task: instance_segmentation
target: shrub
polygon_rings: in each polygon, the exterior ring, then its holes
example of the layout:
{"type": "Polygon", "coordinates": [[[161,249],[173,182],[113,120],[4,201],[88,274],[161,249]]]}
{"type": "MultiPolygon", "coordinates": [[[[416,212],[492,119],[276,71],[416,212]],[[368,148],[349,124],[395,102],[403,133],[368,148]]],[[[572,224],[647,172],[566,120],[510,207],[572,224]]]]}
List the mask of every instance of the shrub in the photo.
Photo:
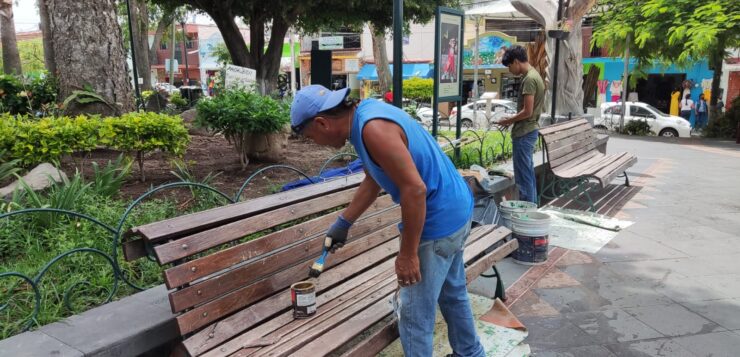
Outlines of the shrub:
{"type": "Polygon", "coordinates": [[[704,136],[712,138],[723,138],[727,139],[734,138],[738,135],[737,130],[740,119],[740,97],[736,97],[733,101],[730,108],[724,114],[715,113],[713,119],[708,124],[704,132],[704,136]]]}
{"type": "Polygon", "coordinates": [[[96,162],[92,162],[93,170],[93,178],[92,189],[97,195],[111,197],[118,193],[131,171],[131,161],[127,159],[122,155],[119,155],[115,162],[108,161],[106,165],[101,168],[96,162]]]}
{"type": "Polygon", "coordinates": [[[170,95],[169,99],[170,103],[176,107],[176,108],[181,109],[188,107],[188,101],[182,97],[181,93],[179,92],[175,92],[170,95]]]}
{"type": "Polygon", "coordinates": [[[151,151],[158,150],[180,156],[184,153],[189,141],[189,135],[180,117],[148,112],[135,112],[116,117],[110,117],[103,119],[100,131],[101,143],[108,147],[128,153],[135,153],[139,165],[141,182],[145,181],[145,176],[143,168],[143,158],[144,154],[151,151]]]}
{"type": "Polygon", "coordinates": [[[10,139],[14,141],[11,150],[13,157],[18,159],[26,166],[41,162],[47,162],[57,160],[61,157],[76,152],[85,152],[93,150],[98,145],[98,131],[100,120],[96,117],[76,116],[78,117],[49,117],[36,120],[16,120],[15,131],[10,139]]]}
{"type": "Polygon", "coordinates": [[[642,120],[631,120],[624,125],[624,133],[631,135],[644,136],[651,135],[655,135],[655,133],[651,131],[650,125],[646,121],[642,120]]]}
{"type": "Polygon", "coordinates": [[[289,105],[285,102],[251,92],[240,90],[229,90],[212,99],[205,98],[198,102],[196,124],[213,131],[223,133],[227,140],[235,146],[238,153],[243,167],[247,165],[249,161],[248,155],[250,147],[249,142],[253,134],[260,135],[274,133],[281,131],[289,121],[289,105]]]}
{"type": "Polygon", "coordinates": [[[416,77],[411,78],[403,81],[403,91],[404,97],[412,99],[419,102],[431,102],[433,94],[433,86],[434,84],[433,79],[424,79],[416,77]]]}
{"type": "Polygon", "coordinates": [[[22,114],[46,115],[52,113],[56,110],[56,100],[58,92],[58,85],[55,78],[47,75],[43,76],[30,77],[26,77],[11,75],[0,75],[0,111],[10,113],[15,115],[22,114]]]}

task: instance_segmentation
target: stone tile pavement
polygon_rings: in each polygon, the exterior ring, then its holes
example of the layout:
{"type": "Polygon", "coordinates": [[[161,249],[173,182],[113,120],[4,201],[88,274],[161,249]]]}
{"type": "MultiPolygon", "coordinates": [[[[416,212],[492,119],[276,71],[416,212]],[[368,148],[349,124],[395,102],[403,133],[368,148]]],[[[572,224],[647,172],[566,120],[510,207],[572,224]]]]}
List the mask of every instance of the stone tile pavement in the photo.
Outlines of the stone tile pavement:
{"type": "Polygon", "coordinates": [[[608,152],[629,151],[638,155],[639,163],[628,172],[640,189],[616,215],[636,222],[594,255],[555,248],[547,265],[529,269],[510,290],[508,305],[529,329],[529,342],[535,356],[703,356],[723,357],[740,356],[740,159],[740,147],[724,143],[645,140],[617,136],[609,141],[608,152]]]}

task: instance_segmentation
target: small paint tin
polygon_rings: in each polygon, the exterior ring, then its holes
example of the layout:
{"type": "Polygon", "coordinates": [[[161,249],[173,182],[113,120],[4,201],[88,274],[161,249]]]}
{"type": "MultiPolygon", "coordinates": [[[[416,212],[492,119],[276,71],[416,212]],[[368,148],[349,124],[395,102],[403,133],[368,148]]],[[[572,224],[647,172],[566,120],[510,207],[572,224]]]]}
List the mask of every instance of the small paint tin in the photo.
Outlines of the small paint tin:
{"type": "Polygon", "coordinates": [[[304,319],[313,316],[316,312],[316,297],[315,284],[310,281],[303,281],[291,285],[291,298],[294,318],[299,319],[304,319]]]}

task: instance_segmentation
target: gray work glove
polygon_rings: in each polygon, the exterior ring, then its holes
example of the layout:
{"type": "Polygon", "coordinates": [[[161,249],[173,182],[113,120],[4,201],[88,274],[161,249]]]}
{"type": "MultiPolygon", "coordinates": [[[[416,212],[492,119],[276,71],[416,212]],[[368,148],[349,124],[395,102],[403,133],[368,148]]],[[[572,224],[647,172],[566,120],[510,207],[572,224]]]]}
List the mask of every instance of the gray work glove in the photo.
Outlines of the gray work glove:
{"type": "Polygon", "coordinates": [[[325,247],[329,249],[333,253],[338,249],[343,247],[347,240],[349,230],[353,223],[347,220],[340,214],[334,224],[328,229],[327,233],[327,237],[325,241],[325,247]]]}

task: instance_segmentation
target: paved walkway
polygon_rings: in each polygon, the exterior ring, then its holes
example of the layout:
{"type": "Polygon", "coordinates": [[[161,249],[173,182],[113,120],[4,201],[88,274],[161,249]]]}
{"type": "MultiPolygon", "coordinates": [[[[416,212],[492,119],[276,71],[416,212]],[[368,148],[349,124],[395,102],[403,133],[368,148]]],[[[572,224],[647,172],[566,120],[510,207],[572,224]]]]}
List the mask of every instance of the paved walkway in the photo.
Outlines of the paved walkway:
{"type": "Polygon", "coordinates": [[[740,146],[726,143],[704,143],[680,144],[675,141],[623,137],[610,139],[607,152],[629,151],[638,155],[639,163],[629,171],[635,186],[642,187],[617,215],[636,222],[594,255],[560,249],[552,255],[550,265],[528,272],[531,287],[516,300],[507,302],[531,332],[527,341],[537,356],[740,356],[740,146]]]}

